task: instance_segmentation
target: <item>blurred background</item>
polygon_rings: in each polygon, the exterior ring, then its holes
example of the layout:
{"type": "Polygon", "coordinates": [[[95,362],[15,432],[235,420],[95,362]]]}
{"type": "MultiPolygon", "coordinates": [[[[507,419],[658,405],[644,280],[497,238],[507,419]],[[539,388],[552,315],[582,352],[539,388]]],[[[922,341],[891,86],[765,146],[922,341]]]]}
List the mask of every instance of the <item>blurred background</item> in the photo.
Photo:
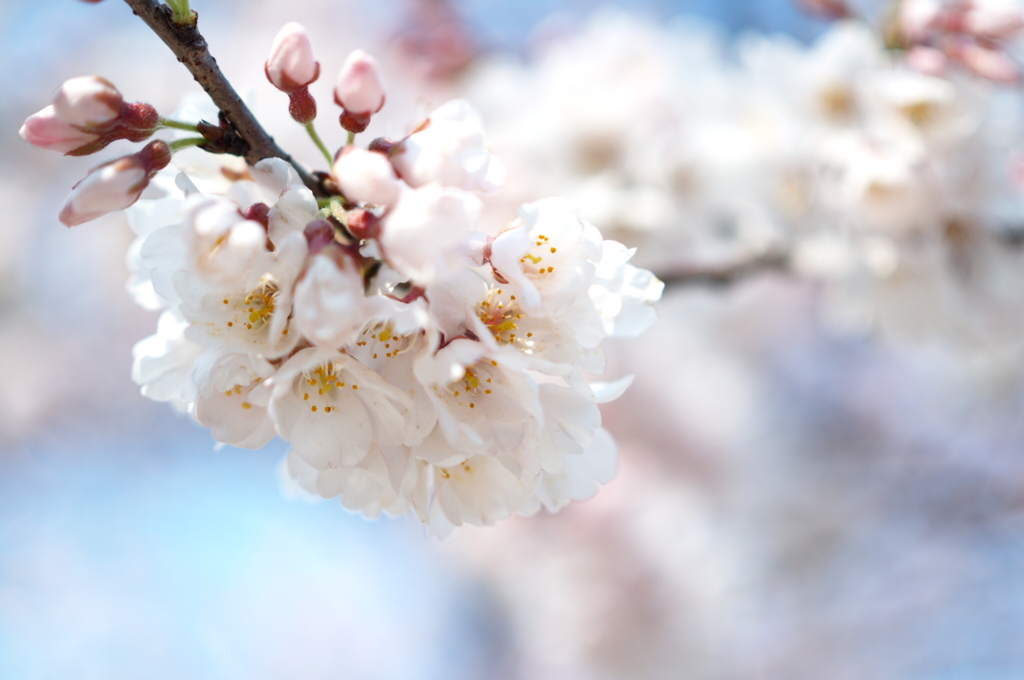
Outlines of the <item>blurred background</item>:
{"type": "MultiPolygon", "coordinates": [[[[430,540],[413,519],[366,521],[331,503],[291,498],[277,476],[286,449],[277,441],[259,452],[218,448],[203,428],[140,395],[130,378],[131,345],[155,331],[156,314],[137,309],[125,291],[125,252],[133,236],[120,214],[68,231],[55,218],[67,191],[95,162],[36,151],[18,137],[17,130],[66,77],[100,73],[127,96],[171,112],[195,85],[162,44],[119,2],[0,0],[4,68],[0,69],[0,201],[7,209],[0,232],[0,678],[283,678],[555,680],[657,679],[1006,680],[1024,677],[1024,381],[1016,348],[966,352],[954,343],[884,340],[869,332],[839,332],[821,317],[822,284],[783,273],[761,272],[721,285],[671,284],[659,306],[660,321],[646,336],[611,346],[609,375],[637,374],[636,383],[603,417],[620,444],[620,475],[595,498],[552,515],[510,519],[486,529],[462,528],[448,541],[430,540]]],[[[389,86],[388,105],[374,123],[378,132],[400,136],[418,116],[453,96],[470,96],[495,128],[497,152],[514,137],[499,108],[511,91],[528,110],[530,92],[500,78],[596,22],[687,27],[668,41],[684,53],[758,34],[784,34],[805,45],[828,28],[787,0],[649,0],[598,5],[585,0],[192,1],[214,56],[283,146],[312,163],[316,152],[265,80],[261,68],[275,32],[288,20],[306,25],[326,75],[312,89],[326,111],[334,72],[350,49],[362,46],[380,57],[389,86]]],[[[595,89],[611,103],[628,94],[594,80],[566,93],[569,101],[595,89]]],[[[716,96],[713,78],[674,93],[689,103],[716,96]]],[[[342,133],[320,124],[329,144],[340,144],[342,133]]]]}

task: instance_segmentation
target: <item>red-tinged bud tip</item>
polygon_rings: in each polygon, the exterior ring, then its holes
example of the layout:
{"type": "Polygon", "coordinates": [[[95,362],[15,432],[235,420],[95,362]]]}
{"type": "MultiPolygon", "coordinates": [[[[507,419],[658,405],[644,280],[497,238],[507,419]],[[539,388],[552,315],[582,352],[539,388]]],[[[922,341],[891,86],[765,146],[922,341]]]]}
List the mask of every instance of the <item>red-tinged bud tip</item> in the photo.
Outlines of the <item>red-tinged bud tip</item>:
{"type": "Polygon", "coordinates": [[[319,77],[319,63],[314,59],[312,47],[306,31],[299,23],[291,22],[283,27],[276,36],[271,48],[270,55],[265,65],[265,72],[269,81],[278,89],[290,94],[296,89],[309,85],[319,77]]]}
{"type": "Polygon", "coordinates": [[[327,219],[320,218],[309,223],[304,230],[304,235],[309,246],[309,254],[312,255],[316,254],[335,241],[335,230],[333,224],[327,219]]]}
{"type": "Polygon", "coordinates": [[[376,238],[379,234],[380,230],[380,219],[371,212],[363,209],[350,210],[346,215],[346,225],[352,235],[361,240],[376,238]]]}

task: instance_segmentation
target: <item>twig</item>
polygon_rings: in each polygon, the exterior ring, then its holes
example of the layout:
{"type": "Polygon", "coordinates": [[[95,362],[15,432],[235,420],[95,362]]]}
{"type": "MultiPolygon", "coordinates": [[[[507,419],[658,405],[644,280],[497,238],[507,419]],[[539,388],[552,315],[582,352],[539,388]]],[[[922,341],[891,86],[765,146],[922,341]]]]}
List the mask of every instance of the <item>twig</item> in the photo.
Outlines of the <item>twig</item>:
{"type": "Polygon", "coordinates": [[[658,278],[668,286],[692,285],[718,287],[730,285],[742,279],[766,272],[789,273],[789,253],[772,252],[741,261],[719,265],[680,265],[657,273],[658,278]]]}
{"type": "Polygon", "coordinates": [[[250,165],[269,157],[281,158],[293,166],[306,186],[318,197],[327,196],[319,182],[289,155],[281,149],[262,127],[220,70],[196,24],[183,25],[173,22],[171,9],[156,0],[125,0],[126,4],[155,32],[189,71],[211,98],[238,134],[249,145],[244,157],[250,165]]]}

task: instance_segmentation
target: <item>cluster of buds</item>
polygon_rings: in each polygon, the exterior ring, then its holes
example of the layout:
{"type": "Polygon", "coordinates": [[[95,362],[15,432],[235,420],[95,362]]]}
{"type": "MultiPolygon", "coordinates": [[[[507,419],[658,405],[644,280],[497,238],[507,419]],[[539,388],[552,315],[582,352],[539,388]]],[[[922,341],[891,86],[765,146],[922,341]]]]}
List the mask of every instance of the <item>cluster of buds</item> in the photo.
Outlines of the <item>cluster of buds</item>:
{"type": "MultiPolygon", "coordinates": [[[[317,114],[316,103],[307,87],[318,79],[321,65],[314,58],[310,39],[301,24],[292,22],[284,26],[275,37],[265,69],[268,80],[278,89],[290,96],[289,110],[294,120],[304,125],[311,125],[317,114]]],[[[338,75],[334,92],[335,101],[343,110],[340,119],[342,127],[350,133],[359,133],[365,130],[372,116],[384,106],[385,92],[376,61],[362,50],[355,50],[346,59],[338,75]]]]}
{"type": "MultiPolygon", "coordinates": [[[[35,146],[73,156],[89,155],[101,150],[115,140],[145,141],[160,127],[162,120],[153,106],[145,103],[128,103],[112,83],[98,76],[85,76],[68,79],[55,92],[50,105],[28,118],[20,129],[20,136],[35,146]]],[[[69,227],[84,223],[110,212],[127,208],[138,199],[154,175],[169,164],[172,150],[167,143],[156,139],[138,152],[96,167],[75,186],[59,214],[60,221],[69,227]]]]}
{"type": "Polygon", "coordinates": [[[941,75],[952,65],[958,65],[994,82],[1010,84],[1019,82],[1021,78],[1021,67],[1007,52],[1006,43],[1019,35],[1024,27],[1024,8],[1018,4],[991,0],[906,0],[899,5],[898,23],[899,43],[908,50],[908,63],[919,70],[934,75],[941,75]]]}

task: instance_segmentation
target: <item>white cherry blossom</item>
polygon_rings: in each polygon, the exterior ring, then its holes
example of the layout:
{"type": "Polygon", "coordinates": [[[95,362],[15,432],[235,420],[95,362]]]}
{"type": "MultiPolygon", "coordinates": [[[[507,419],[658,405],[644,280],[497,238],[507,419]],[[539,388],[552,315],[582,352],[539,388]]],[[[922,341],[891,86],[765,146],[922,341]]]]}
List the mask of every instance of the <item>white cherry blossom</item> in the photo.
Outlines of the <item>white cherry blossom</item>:
{"type": "Polygon", "coordinates": [[[265,406],[252,396],[252,392],[265,380],[274,374],[275,369],[267,360],[258,355],[240,354],[218,349],[207,349],[197,357],[192,367],[191,378],[197,389],[195,408],[196,419],[211,430],[212,436],[219,442],[245,448],[261,448],[275,436],[275,428],[265,406]]]}
{"type": "Polygon", "coordinates": [[[466,238],[477,228],[482,205],[479,199],[469,192],[436,184],[430,184],[420,188],[405,190],[384,221],[382,234],[379,239],[386,261],[402,274],[421,284],[444,278],[454,273],[468,257],[462,246],[466,238]]]}
{"type": "Polygon", "coordinates": [[[357,465],[375,445],[403,445],[406,435],[405,417],[409,407],[409,401],[400,390],[384,382],[378,374],[350,357],[334,351],[314,348],[308,348],[299,351],[281,366],[273,380],[269,408],[279,434],[306,463],[319,470],[357,465]]]}
{"type": "Polygon", "coordinates": [[[292,332],[290,317],[294,284],[304,263],[308,250],[304,237],[298,234],[290,234],[275,253],[269,269],[255,277],[238,281],[235,287],[211,287],[189,271],[180,271],[174,277],[175,288],[182,300],[181,307],[183,314],[192,324],[186,333],[190,339],[210,347],[224,347],[241,353],[258,353],[268,357],[278,357],[289,353],[299,340],[298,334],[292,332]]]}
{"type": "Polygon", "coordinates": [[[496,191],[504,181],[505,170],[501,162],[486,149],[481,121],[478,113],[464,100],[454,100],[445,104],[433,112],[417,131],[394,146],[390,153],[392,163],[404,181],[412,187],[419,187],[432,182],[471,191],[477,190],[489,193],[496,191]]]}

